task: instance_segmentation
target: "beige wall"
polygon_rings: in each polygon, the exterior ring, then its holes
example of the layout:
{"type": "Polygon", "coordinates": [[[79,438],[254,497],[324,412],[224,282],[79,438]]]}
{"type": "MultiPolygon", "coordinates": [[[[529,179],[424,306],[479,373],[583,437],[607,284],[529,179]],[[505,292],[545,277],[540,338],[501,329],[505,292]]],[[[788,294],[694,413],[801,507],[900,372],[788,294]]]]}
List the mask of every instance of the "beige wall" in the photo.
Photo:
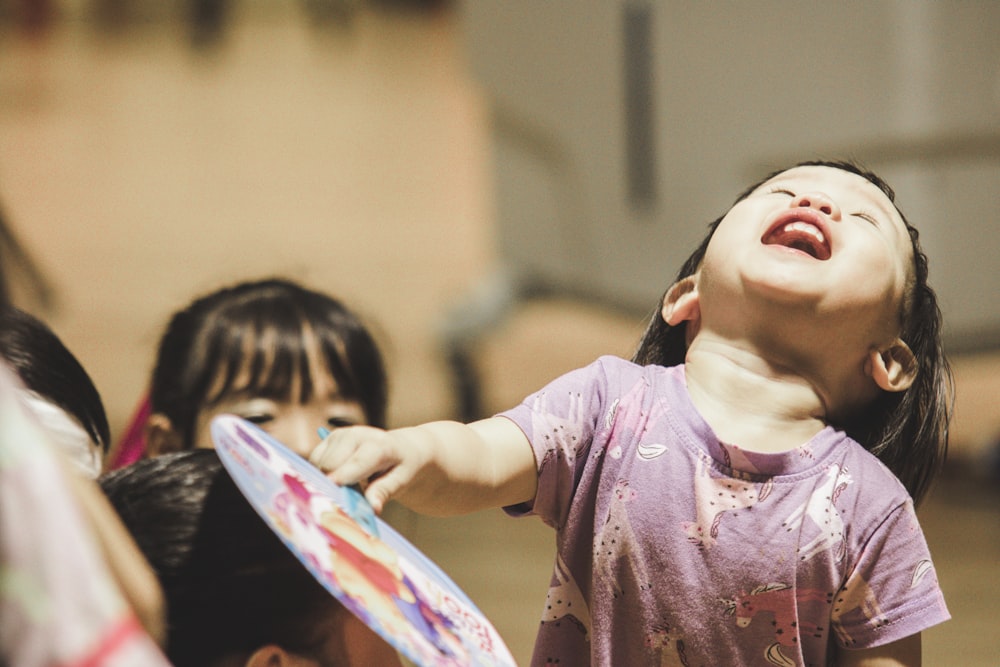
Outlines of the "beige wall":
{"type": "Polygon", "coordinates": [[[435,357],[435,318],[492,262],[483,104],[461,69],[446,17],[417,24],[389,18],[360,17],[350,32],[310,32],[293,7],[276,22],[241,24],[221,50],[211,54],[190,53],[179,26],[145,26],[110,40],[79,26],[64,26],[42,41],[27,42],[10,33],[0,38],[0,196],[11,222],[54,286],[59,303],[46,316],[90,369],[103,392],[115,427],[120,427],[144,387],[157,338],[170,313],[197,294],[234,280],[279,273],[333,292],[354,306],[382,333],[394,380],[393,418],[398,424],[448,412],[447,390],[435,357]]]}
{"type": "MultiPolygon", "coordinates": [[[[391,419],[398,425],[452,414],[449,380],[440,356],[438,332],[445,313],[497,267],[489,107],[469,72],[454,15],[434,14],[415,19],[363,12],[347,30],[311,30],[291,4],[286,11],[239,11],[235,30],[217,52],[197,54],[187,49],[182,26],[149,24],[109,37],[78,22],[67,22],[43,39],[28,40],[10,27],[0,35],[0,201],[17,234],[39,262],[54,287],[58,302],[45,316],[91,371],[105,398],[114,430],[120,432],[145,385],[158,335],[169,314],[196,294],[237,279],[279,273],[337,293],[362,312],[379,331],[390,361],[393,389],[391,419]]],[[[525,305],[483,341],[482,359],[487,408],[503,408],[552,376],[608,351],[628,355],[642,328],[641,317],[616,315],[593,305],[566,301],[551,306],[525,305]]],[[[995,355],[956,360],[960,390],[954,441],[956,453],[978,451],[1000,431],[1000,412],[995,406],[1000,362],[995,355]]]]}

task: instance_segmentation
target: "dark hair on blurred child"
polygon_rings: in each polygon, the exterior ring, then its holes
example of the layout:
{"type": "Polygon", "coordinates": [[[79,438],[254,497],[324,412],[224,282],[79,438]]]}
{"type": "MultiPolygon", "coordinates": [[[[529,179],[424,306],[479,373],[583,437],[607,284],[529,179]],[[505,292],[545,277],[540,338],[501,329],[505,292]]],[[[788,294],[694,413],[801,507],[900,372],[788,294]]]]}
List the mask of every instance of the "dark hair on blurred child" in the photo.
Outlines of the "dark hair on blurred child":
{"type": "Polygon", "coordinates": [[[45,427],[52,439],[81,472],[93,479],[100,474],[103,458],[108,449],[110,438],[108,421],[101,397],[91,378],[78,360],[47,325],[37,318],[11,305],[1,305],[0,310],[0,356],[25,385],[22,397],[45,427]]]}

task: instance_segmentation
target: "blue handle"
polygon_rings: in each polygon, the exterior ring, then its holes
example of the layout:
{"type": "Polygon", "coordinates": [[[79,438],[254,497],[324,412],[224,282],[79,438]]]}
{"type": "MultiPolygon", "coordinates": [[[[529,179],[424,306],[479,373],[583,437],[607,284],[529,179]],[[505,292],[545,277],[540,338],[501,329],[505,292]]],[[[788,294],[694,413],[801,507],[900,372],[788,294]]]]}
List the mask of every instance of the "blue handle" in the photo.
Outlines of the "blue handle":
{"type": "MultiPolygon", "coordinates": [[[[375,512],[365,497],[359,484],[355,483],[344,487],[346,500],[346,512],[370,534],[377,537],[379,534],[375,512]]],[[[330,430],[321,426],[318,430],[320,438],[324,439],[330,434],[330,430]]]]}

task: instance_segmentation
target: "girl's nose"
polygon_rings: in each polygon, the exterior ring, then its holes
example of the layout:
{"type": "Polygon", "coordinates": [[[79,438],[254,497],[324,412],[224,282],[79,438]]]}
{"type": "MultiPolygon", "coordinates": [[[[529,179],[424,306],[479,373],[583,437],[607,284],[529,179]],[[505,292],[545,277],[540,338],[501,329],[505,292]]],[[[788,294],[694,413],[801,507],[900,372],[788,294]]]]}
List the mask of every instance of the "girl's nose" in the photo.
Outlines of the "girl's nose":
{"type": "Polygon", "coordinates": [[[314,422],[300,417],[288,417],[280,427],[280,438],[277,427],[274,431],[275,437],[293,451],[304,457],[308,457],[312,450],[320,441],[314,422]]]}
{"type": "Polygon", "coordinates": [[[835,221],[839,221],[841,217],[841,211],[839,207],[833,199],[821,192],[814,192],[810,193],[804,193],[793,198],[791,206],[796,208],[800,207],[809,208],[819,211],[825,214],[835,221]]]}

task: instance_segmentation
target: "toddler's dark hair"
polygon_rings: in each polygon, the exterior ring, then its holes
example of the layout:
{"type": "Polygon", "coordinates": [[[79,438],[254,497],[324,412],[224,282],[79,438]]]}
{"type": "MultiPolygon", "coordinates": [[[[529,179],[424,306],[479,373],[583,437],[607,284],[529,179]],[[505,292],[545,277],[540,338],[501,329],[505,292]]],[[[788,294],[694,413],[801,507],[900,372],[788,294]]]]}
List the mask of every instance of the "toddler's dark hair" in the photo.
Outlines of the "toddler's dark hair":
{"type": "MultiPolygon", "coordinates": [[[[920,245],[918,232],[896,206],[911,239],[914,263],[903,304],[901,337],[910,347],[919,366],[914,384],[903,392],[883,392],[871,409],[845,423],[831,424],[846,432],[883,461],[902,482],[917,504],[924,498],[945,460],[954,393],[952,373],[941,340],[942,318],[935,293],[928,283],[928,260],[920,245]]],[[[662,320],[658,302],[632,360],[640,364],[678,365],[684,362],[687,349],[685,324],[671,327],[662,320]]],[[[802,162],[794,166],[822,166],[835,168],[861,176],[876,186],[895,204],[895,192],[882,178],[853,162],[816,160],[802,162]]],[[[709,231],[701,243],[683,264],[676,277],[677,281],[694,274],[702,263],[711,238],[724,216],[709,224],[709,231]]],[[[784,172],[789,168],[776,170],[742,192],[733,204],[742,201],[764,183],[784,172]]]]}

